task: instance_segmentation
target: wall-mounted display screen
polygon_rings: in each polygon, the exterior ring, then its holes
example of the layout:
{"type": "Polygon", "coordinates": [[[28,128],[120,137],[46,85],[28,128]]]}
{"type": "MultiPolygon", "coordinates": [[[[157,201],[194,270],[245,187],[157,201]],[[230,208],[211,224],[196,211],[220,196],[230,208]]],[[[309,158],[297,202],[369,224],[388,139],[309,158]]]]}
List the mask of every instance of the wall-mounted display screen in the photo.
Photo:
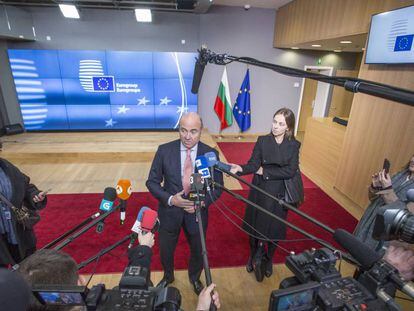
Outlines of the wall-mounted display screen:
{"type": "Polygon", "coordinates": [[[378,14],[372,16],[365,61],[368,64],[381,64],[414,63],[414,47],[413,43],[414,33],[414,6],[413,6],[403,8],[378,14]]]}
{"type": "Polygon", "coordinates": [[[134,129],[175,129],[182,114],[189,111],[197,111],[197,96],[191,93],[191,89],[196,53],[166,52],[103,51],[69,50],[14,50],[8,50],[11,68],[24,123],[26,130],[111,130],[134,129]]]}

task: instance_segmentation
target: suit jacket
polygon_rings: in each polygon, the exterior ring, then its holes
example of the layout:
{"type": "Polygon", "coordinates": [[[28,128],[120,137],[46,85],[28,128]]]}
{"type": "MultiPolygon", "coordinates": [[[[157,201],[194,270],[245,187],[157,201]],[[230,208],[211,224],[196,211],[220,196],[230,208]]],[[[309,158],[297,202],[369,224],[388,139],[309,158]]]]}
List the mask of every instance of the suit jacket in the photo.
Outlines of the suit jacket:
{"type": "MultiPolygon", "coordinates": [[[[44,208],[47,202],[47,198],[41,202],[37,203],[33,202],[33,197],[40,192],[35,185],[30,183],[30,178],[24,174],[16,167],[11,163],[4,159],[0,158],[0,165],[10,180],[13,191],[11,202],[15,207],[19,208],[23,205],[30,209],[37,210],[44,208]]],[[[36,238],[33,230],[28,229],[24,229],[22,225],[16,221],[15,217],[12,217],[13,223],[17,237],[20,256],[24,257],[26,250],[33,249],[36,245],[36,238]]],[[[11,256],[7,248],[6,242],[4,240],[0,240],[0,264],[6,264],[11,263],[11,256]]]]}
{"type": "MultiPolygon", "coordinates": [[[[158,212],[160,223],[160,227],[165,230],[178,233],[184,220],[185,228],[192,234],[198,233],[198,225],[195,219],[195,214],[186,213],[182,208],[174,206],[168,206],[168,201],[169,197],[183,190],[181,176],[180,140],[176,140],[159,146],[154,158],[146,185],[151,194],[159,200],[159,207],[158,212]]],[[[218,151],[199,141],[197,151],[197,157],[213,150],[219,160],[218,151]]],[[[208,207],[212,202],[207,194],[205,202],[205,207],[201,211],[203,223],[206,230],[208,218],[208,207]]],[[[219,184],[223,184],[223,177],[222,173],[215,171],[214,178],[219,184]]],[[[221,194],[221,189],[212,190],[213,198],[218,198],[221,194]]]]}

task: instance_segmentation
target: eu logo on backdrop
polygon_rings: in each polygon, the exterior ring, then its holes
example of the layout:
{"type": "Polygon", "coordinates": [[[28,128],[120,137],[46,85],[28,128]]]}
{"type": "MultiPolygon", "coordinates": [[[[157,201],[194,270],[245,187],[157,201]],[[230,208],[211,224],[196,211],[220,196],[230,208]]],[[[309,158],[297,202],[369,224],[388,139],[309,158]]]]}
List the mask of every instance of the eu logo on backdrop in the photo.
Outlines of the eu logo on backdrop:
{"type": "Polygon", "coordinates": [[[115,91],[114,86],[114,77],[112,76],[95,76],[97,77],[92,77],[93,85],[93,91],[98,92],[113,92],[115,91]]]}
{"type": "Polygon", "coordinates": [[[396,39],[394,48],[394,52],[401,51],[410,51],[412,46],[414,34],[410,34],[412,35],[405,35],[397,36],[396,39]]]}

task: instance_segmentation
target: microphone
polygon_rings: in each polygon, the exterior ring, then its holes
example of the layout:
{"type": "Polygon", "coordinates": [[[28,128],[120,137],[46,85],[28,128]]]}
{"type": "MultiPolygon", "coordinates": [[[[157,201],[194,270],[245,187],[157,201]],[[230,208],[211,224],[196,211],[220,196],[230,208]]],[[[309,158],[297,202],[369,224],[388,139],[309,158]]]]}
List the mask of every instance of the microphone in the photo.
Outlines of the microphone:
{"type": "Polygon", "coordinates": [[[129,179],[120,179],[117,184],[116,188],[117,196],[120,201],[120,224],[123,225],[125,220],[126,208],[126,202],[129,198],[132,192],[132,190],[131,183],[129,179]]]}
{"type": "Polygon", "coordinates": [[[198,171],[202,176],[204,178],[211,178],[210,172],[207,159],[204,155],[200,155],[202,156],[198,156],[195,161],[195,165],[198,171]]]}
{"type": "Polygon", "coordinates": [[[209,152],[204,155],[207,160],[208,166],[211,167],[216,167],[226,172],[230,172],[231,168],[231,165],[218,161],[216,154],[213,152],[209,152]]]}
{"type": "Polygon", "coordinates": [[[398,270],[387,262],[381,259],[382,255],[377,253],[369,248],[360,240],[348,232],[342,229],[337,229],[332,237],[343,247],[360,263],[363,270],[368,272],[376,278],[380,279],[384,279],[385,275],[383,274],[387,274],[389,280],[396,284],[399,289],[411,297],[414,297],[414,283],[405,281],[398,275],[398,270]]]}
{"type": "Polygon", "coordinates": [[[146,206],[143,206],[138,213],[137,218],[131,230],[133,233],[130,240],[130,243],[127,248],[131,248],[137,239],[139,233],[147,234],[145,233],[149,232],[153,233],[158,230],[159,226],[159,221],[157,212],[153,210],[146,206]]]}
{"type": "MultiPolygon", "coordinates": [[[[100,203],[99,212],[101,214],[105,213],[111,210],[112,210],[113,205],[117,195],[116,190],[115,188],[111,187],[106,187],[104,191],[104,197],[100,203]]],[[[96,231],[98,233],[102,233],[102,232],[104,228],[104,221],[102,221],[97,224],[96,231]]]]}
{"type": "Polygon", "coordinates": [[[414,202],[414,190],[412,187],[410,190],[409,188],[406,192],[407,201],[410,202],[414,202]]]}
{"type": "Polygon", "coordinates": [[[382,257],[381,255],[372,250],[352,234],[342,229],[337,229],[334,233],[333,238],[344,248],[360,263],[363,270],[369,270],[373,264],[380,260],[382,257]]]}
{"type": "Polygon", "coordinates": [[[199,87],[201,82],[204,70],[205,67],[207,63],[204,56],[206,51],[206,47],[204,46],[203,45],[199,51],[199,55],[196,61],[194,69],[193,79],[191,91],[194,94],[198,94],[199,87]]]}

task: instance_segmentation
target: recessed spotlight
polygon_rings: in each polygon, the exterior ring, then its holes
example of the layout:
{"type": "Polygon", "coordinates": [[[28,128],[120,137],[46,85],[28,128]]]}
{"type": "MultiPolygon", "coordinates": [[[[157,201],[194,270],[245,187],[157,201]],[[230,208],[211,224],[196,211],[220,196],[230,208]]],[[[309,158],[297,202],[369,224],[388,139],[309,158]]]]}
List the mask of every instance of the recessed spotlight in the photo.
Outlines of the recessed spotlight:
{"type": "Polygon", "coordinates": [[[338,49],[334,49],[333,52],[340,53],[338,52],[342,52],[342,50],[338,49]]]}
{"type": "Polygon", "coordinates": [[[152,22],[152,17],[151,10],[149,9],[135,9],[135,15],[138,22],[152,22]]]}
{"type": "Polygon", "coordinates": [[[353,42],[349,40],[343,40],[339,42],[342,44],[350,44],[353,42]]]}
{"type": "Polygon", "coordinates": [[[300,47],[291,47],[291,49],[296,50],[300,49],[298,48],[300,47]]]}
{"type": "Polygon", "coordinates": [[[23,39],[25,37],[23,35],[19,35],[19,38],[23,39]]]}
{"type": "Polygon", "coordinates": [[[69,18],[78,19],[80,18],[79,13],[75,5],[61,4],[59,4],[59,7],[64,17],[69,18]]]}
{"type": "Polygon", "coordinates": [[[321,45],[319,44],[313,44],[310,46],[315,47],[321,47],[321,45]]]}

